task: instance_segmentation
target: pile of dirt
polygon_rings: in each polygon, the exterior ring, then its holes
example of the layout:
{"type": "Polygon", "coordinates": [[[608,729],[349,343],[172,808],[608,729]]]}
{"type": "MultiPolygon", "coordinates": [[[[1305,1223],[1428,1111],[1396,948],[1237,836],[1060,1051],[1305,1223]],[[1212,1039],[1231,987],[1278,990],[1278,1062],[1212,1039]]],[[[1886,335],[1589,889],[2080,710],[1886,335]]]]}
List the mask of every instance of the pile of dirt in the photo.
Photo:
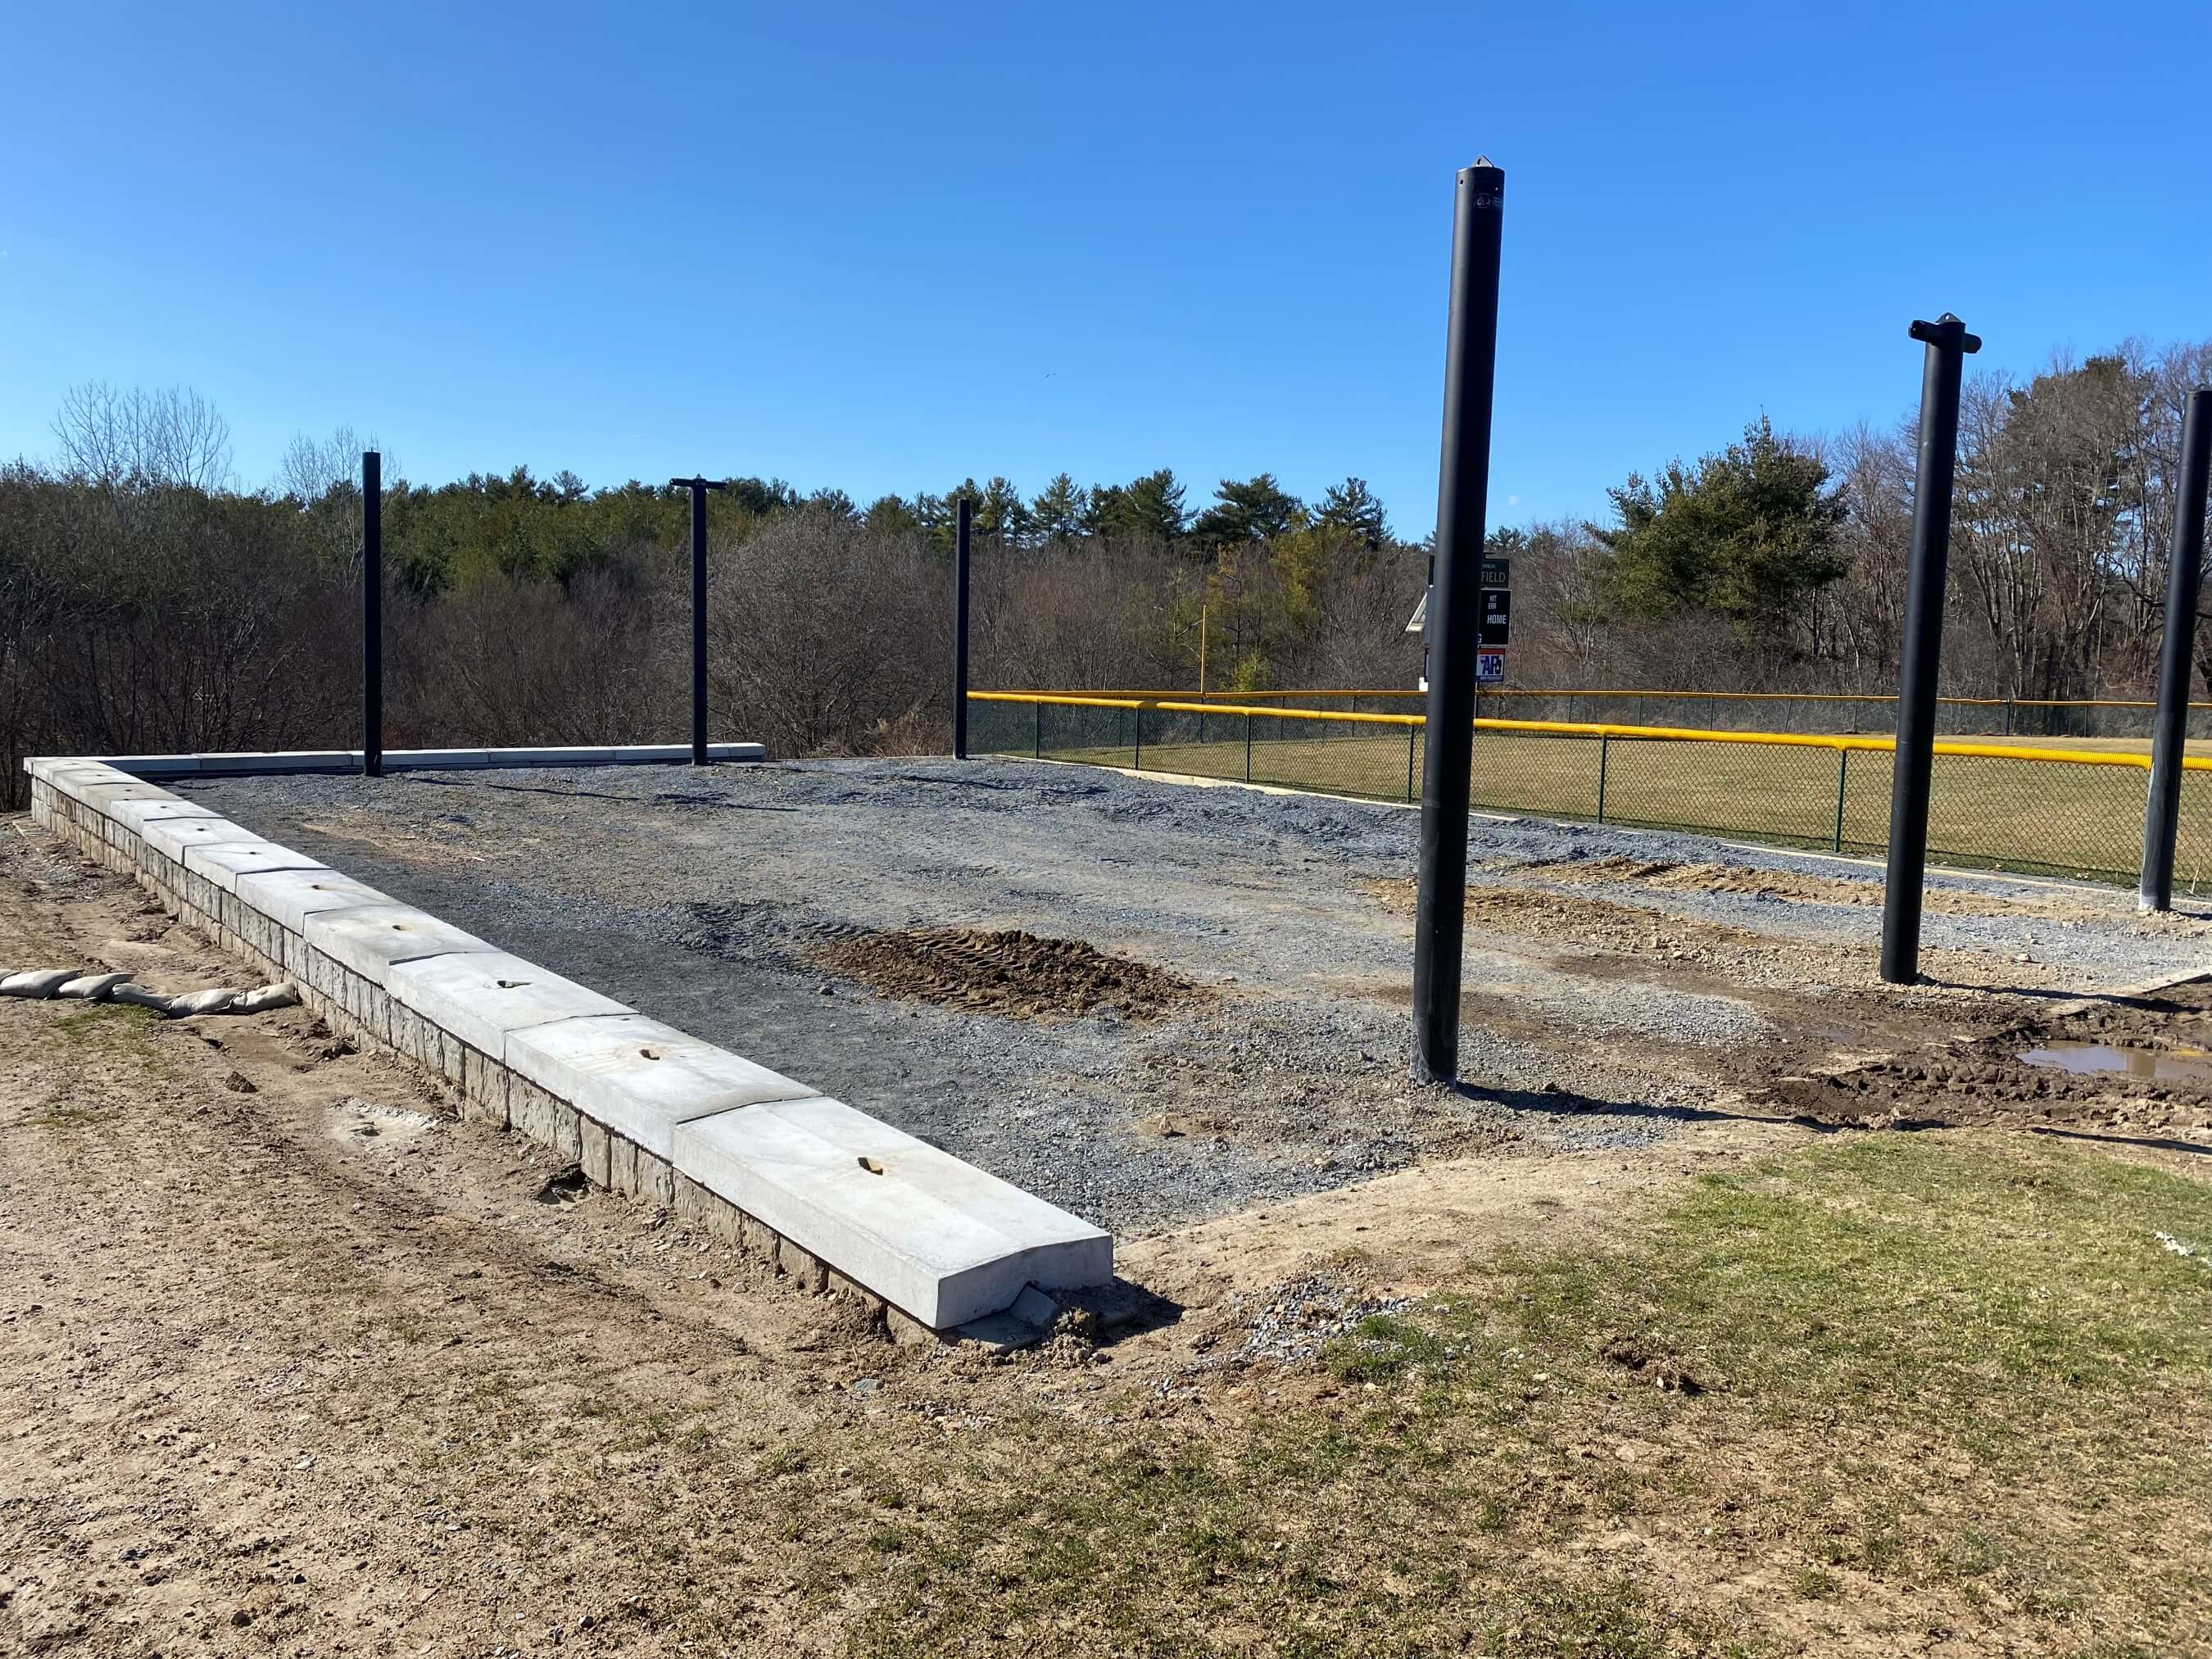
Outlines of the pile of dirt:
{"type": "MultiPolygon", "coordinates": [[[[1877,908],[1884,902],[1884,887],[1879,880],[1858,880],[1806,872],[1755,867],[1713,862],[1639,859],[1615,854],[1591,859],[1537,860],[1516,867],[1556,882],[1592,884],[1631,882],[1672,891],[1739,894],[1806,902],[1877,908]]],[[[2093,908],[2063,899],[2037,900],[2011,890],[2001,897],[1929,885],[1923,894],[1923,909],[1931,914],[2075,916],[2094,914],[2093,908]]]]}
{"type": "MultiPolygon", "coordinates": [[[[1775,940],[1700,918],[1669,915],[1640,906],[1515,887],[1469,886],[1464,912],[1468,931],[1486,930],[1625,955],[1698,961],[1775,947],[1775,940]]],[[[1412,878],[1382,878],[1361,884],[1388,908],[1401,915],[1413,913],[1418,884],[1412,878]]]]}
{"type": "Polygon", "coordinates": [[[1077,1018],[1105,1009],[1129,1018],[1148,1018],[1204,1000],[1210,993],[1193,981],[1148,964],[1106,955],[1082,940],[1042,938],[1018,930],[936,928],[879,932],[836,942],[817,953],[823,966],[858,981],[884,995],[913,998],[967,1012],[1042,1020],[1077,1018]]]}

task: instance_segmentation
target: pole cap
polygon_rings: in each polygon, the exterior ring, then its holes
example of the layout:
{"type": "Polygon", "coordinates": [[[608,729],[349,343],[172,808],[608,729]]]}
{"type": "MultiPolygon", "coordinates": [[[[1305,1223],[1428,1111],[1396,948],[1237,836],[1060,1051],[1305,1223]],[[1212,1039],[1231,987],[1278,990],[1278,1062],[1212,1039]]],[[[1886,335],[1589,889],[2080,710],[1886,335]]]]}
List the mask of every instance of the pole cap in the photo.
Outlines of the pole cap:
{"type": "Polygon", "coordinates": [[[1978,353],[1982,344],[1980,337],[1966,331],[1961,320],[1954,314],[1946,311],[1933,323],[1919,320],[1912,322],[1908,331],[1911,338],[1937,348],[1959,350],[1966,354],[1978,353]]]}

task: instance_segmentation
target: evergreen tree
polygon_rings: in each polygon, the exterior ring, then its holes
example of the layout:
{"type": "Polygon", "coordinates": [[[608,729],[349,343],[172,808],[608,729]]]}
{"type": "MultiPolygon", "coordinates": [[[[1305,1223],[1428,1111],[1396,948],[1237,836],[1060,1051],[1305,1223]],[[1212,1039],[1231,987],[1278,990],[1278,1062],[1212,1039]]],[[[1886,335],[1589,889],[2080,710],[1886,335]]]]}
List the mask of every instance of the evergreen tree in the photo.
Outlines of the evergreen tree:
{"type": "Polygon", "coordinates": [[[1604,588],[1614,614],[1639,620],[1659,620],[1686,611],[1718,614],[1749,631],[1770,636],[1784,635],[1807,594],[1845,573],[1837,537],[1845,510],[1823,461],[1776,434],[1764,416],[1747,428],[1741,441],[1689,467],[1677,459],[1650,481],[1632,474],[1624,485],[1609,490],[1620,522],[1613,527],[1588,526],[1606,548],[1604,588]]]}
{"type": "Polygon", "coordinates": [[[1273,474],[1264,473],[1245,482],[1224,479],[1216,491],[1216,504],[1200,515],[1192,531],[1194,538],[1212,550],[1247,542],[1267,542],[1305,524],[1308,516],[1303,503],[1280,488],[1273,474]]]}
{"type": "Polygon", "coordinates": [[[1183,538],[1188,520],[1183,489],[1171,469],[1164,468],[1121,486],[1101,486],[1092,491],[1094,533],[1126,539],[1147,539],[1172,544],[1183,538]]]}
{"type": "Polygon", "coordinates": [[[870,505],[862,518],[868,531],[884,535],[902,536],[917,533],[921,528],[921,521],[913,505],[894,493],[880,497],[870,505]]]}
{"type": "Polygon", "coordinates": [[[1057,474],[1030,505],[1030,526],[1036,538],[1042,541],[1073,539],[1086,532],[1091,509],[1091,492],[1076,486],[1068,473],[1057,474]]]}
{"type": "Polygon", "coordinates": [[[975,532],[1009,541],[1019,541],[1026,538],[1030,526],[1030,511],[1012,483],[1003,476],[994,476],[985,486],[973,512],[975,532]]]}
{"type": "Polygon", "coordinates": [[[1328,488],[1316,519],[1319,524],[1351,532],[1359,536],[1371,552],[1378,550],[1391,538],[1383,504],[1372,494],[1364,480],[1352,476],[1340,484],[1328,488]]]}

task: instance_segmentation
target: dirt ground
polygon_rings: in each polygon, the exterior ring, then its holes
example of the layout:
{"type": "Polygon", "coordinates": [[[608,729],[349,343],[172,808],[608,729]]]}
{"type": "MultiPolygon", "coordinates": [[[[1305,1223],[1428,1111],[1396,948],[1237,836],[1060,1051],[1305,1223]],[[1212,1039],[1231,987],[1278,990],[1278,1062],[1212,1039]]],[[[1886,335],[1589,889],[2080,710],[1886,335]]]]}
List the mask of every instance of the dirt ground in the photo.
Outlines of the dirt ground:
{"type": "MultiPolygon", "coordinates": [[[[1695,1083],[1695,1103],[1646,1109],[1660,1133],[1636,1133],[1632,1103],[1577,1089],[1577,1037],[1486,988],[1468,996],[1469,1038],[1525,1043],[1556,1070],[1480,1103],[1512,1125],[1389,1171],[1156,1228],[1118,1252],[1136,1318],[1001,1361],[966,1349],[910,1348],[655,1210],[562,1182],[552,1154],[454,1115],[427,1079],[397,1060],[351,1051],[306,1012],[161,1023],[137,1011],[0,1000],[0,1651],[106,1654],[824,1653],[939,1645],[912,1623],[914,1540],[982,1514],[1042,1449],[1121,1467],[1137,1444],[1233,1449],[1293,1409],[1332,1412],[1377,1396],[1320,1361],[1326,1342],[1458,1283],[1486,1250],[1598,1248],[1631,1237],[1652,1201],[1820,1144],[1834,1124],[1996,1123],[2052,1131],[2196,1181],[2212,1139],[2212,1078],[2141,1070],[2212,1042],[2212,998],[2193,987],[2131,1000],[2075,997],[2004,947],[1941,954],[1946,982],[1903,995],[1881,993],[1833,946],[1625,902],[1653,872],[1614,871],[1604,900],[1555,890],[1484,898],[1503,948],[1589,986],[1726,999],[1769,1035],[1750,1042],[1622,1037],[1640,1065],[1695,1083]],[[2028,1066],[2020,1055],[2057,1042],[2121,1052],[2104,1072],[2028,1066]],[[1828,978],[1816,1004],[1800,994],[1812,952],[1828,978]]],[[[1771,1582],[1690,1535],[1661,1551],[1668,1595],[1710,1607],[1778,1650],[2065,1651],[2064,1631],[1949,1589],[1873,1585],[1843,1607],[1775,1607],[1771,1582]]],[[[157,991],[242,982],[232,963],[120,882],[49,846],[22,819],[0,824],[0,956],[129,969],[157,991]]],[[[1121,1134],[1189,1159],[1255,1126],[1233,1091],[1166,1053],[1149,1056],[1158,1085],[1127,1100],[1121,1134]]],[[[1124,1641],[1023,1616],[989,1634],[1002,1651],[1127,1650],[1124,1641]]],[[[1543,1560],[1602,1565],[1623,1523],[1581,1510],[1543,1560]]],[[[1153,1650],[1277,1651],[1264,1622],[1162,1638],[1153,1650]]],[[[1342,872],[1342,900],[1402,929],[1388,878],[1342,872]]],[[[1680,1389],[1674,1360],[1628,1347],[1604,1363],[1650,1389],[1680,1389]]],[[[2035,900],[2061,919],[2102,902],[2052,888],[2035,900]]],[[[1644,1455],[1614,1427],[1607,1467],[1644,1455]]],[[[938,1008],[945,987],[927,973],[911,988],[938,1008]]],[[[1599,1635],[1584,1650],[1656,1652],[1599,1635]]],[[[1373,1583],[1413,1595],[1378,1557],[1373,1583]]],[[[972,1542],[939,1571],[971,1570],[972,1542]]]]}

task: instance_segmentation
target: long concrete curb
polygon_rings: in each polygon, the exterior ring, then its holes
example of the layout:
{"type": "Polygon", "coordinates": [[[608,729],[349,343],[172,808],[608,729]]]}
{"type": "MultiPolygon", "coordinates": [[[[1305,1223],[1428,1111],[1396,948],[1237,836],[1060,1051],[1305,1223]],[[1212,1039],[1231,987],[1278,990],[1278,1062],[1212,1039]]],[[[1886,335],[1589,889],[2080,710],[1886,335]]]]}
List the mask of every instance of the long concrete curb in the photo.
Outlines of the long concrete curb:
{"type": "MultiPolygon", "coordinates": [[[[692,752],[688,744],[565,746],[386,750],[381,756],[386,771],[595,766],[688,763],[692,752]]],[[[192,775],[268,775],[317,773],[359,773],[365,766],[364,752],[351,750],[239,752],[103,757],[99,763],[139,779],[192,775]]],[[[732,742],[708,744],[709,761],[749,763],[765,760],[765,748],[760,744],[732,742]]]]}
{"type": "MultiPolygon", "coordinates": [[[[347,1033],[385,1045],[438,1072],[459,1091],[464,1114],[513,1127],[574,1158],[592,1182],[667,1205],[710,1233],[767,1255],[813,1290],[842,1290],[940,1332],[1042,1300],[1028,1289],[1080,1291],[1112,1281],[1112,1239],[1091,1224],[834,1098],[655,1021],[142,781],[146,757],[28,759],[33,822],[109,868],[134,878],[173,914],[270,975],[295,981],[304,1002],[347,1033]]],[[[195,757],[201,775],[257,769],[207,762],[317,760],[319,757],[195,757]]],[[[525,764],[574,764],[538,757],[574,751],[532,750],[525,764]]]]}

